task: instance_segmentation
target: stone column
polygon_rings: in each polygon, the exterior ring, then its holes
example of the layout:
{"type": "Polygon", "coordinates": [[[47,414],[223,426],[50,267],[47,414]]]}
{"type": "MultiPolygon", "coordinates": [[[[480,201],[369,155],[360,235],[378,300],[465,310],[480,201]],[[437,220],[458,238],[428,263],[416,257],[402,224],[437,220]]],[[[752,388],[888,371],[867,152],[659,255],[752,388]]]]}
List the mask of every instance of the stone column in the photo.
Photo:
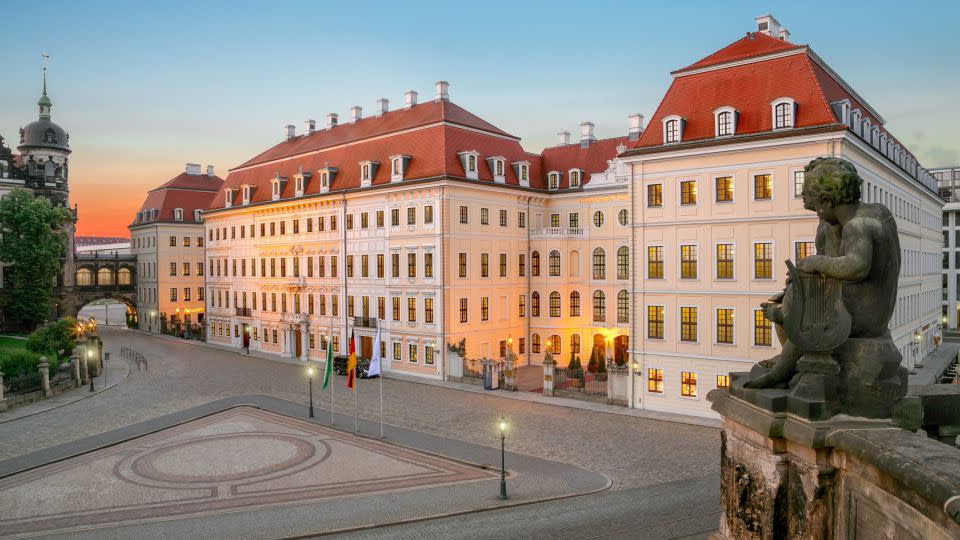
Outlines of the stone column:
{"type": "Polygon", "coordinates": [[[50,387],[49,374],[49,364],[46,357],[41,357],[38,366],[39,373],[41,382],[41,386],[45,396],[48,397],[52,394],[50,387]]]}
{"type": "Polygon", "coordinates": [[[73,378],[78,386],[81,382],[80,359],[80,355],[75,353],[71,356],[71,361],[73,369],[73,378]]]}
{"type": "Polygon", "coordinates": [[[513,353],[512,348],[508,348],[506,355],[503,361],[504,363],[504,384],[506,390],[517,391],[516,372],[517,355],[513,353]]]}
{"type": "Polygon", "coordinates": [[[307,329],[307,325],[301,325],[301,355],[300,359],[305,361],[309,359],[309,351],[308,346],[309,330],[307,329]]]}
{"type": "Polygon", "coordinates": [[[554,393],[555,362],[549,354],[543,362],[543,368],[544,372],[543,379],[543,396],[553,397],[554,393]]]}

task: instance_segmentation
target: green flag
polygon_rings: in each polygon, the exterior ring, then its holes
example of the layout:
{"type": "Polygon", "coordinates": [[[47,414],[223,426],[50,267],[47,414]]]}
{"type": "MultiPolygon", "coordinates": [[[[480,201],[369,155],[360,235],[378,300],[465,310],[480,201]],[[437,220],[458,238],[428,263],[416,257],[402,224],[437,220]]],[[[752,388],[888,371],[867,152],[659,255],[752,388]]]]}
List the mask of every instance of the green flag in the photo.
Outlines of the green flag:
{"type": "Polygon", "coordinates": [[[327,352],[326,363],[322,387],[322,390],[325,390],[329,384],[332,373],[333,365],[333,358],[332,337],[333,326],[331,321],[331,325],[327,340],[327,352]]]}

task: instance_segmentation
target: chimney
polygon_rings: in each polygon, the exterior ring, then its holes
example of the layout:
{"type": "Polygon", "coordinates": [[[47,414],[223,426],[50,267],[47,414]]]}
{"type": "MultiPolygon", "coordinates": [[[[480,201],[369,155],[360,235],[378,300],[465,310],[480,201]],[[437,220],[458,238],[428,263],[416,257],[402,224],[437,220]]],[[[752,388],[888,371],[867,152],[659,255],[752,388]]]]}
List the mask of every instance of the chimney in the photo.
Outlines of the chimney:
{"type": "Polygon", "coordinates": [[[201,165],[194,163],[186,163],[186,174],[193,175],[201,175],[200,169],[201,165]]]}
{"type": "Polygon", "coordinates": [[[418,93],[413,90],[409,90],[404,93],[404,104],[405,108],[411,108],[417,104],[417,97],[418,93]]]}
{"type": "Polygon", "coordinates": [[[210,177],[216,176],[215,175],[215,167],[212,165],[207,165],[206,170],[206,175],[210,177]]]}
{"type": "Polygon", "coordinates": [[[557,145],[559,146],[570,145],[570,139],[571,133],[565,130],[557,133],[557,145]]]}
{"type": "Polygon", "coordinates": [[[312,119],[310,119],[305,121],[305,132],[308,134],[312,133],[316,131],[316,121],[312,119]]]}
{"type": "Polygon", "coordinates": [[[449,101],[449,82],[440,80],[435,83],[435,101],[449,101]]]}
{"type": "Polygon", "coordinates": [[[644,115],[638,113],[629,116],[629,140],[634,141],[639,139],[644,129],[644,115]]]}
{"type": "Polygon", "coordinates": [[[755,17],[755,21],[757,24],[757,32],[765,34],[778,39],[786,41],[790,35],[786,28],[783,28],[777,19],[770,14],[755,17]]]}
{"type": "Polygon", "coordinates": [[[286,139],[288,140],[295,137],[295,126],[291,124],[286,126],[286,139]]]}
{"type": "Polygon", "coordinates": [[[381,116],[389,111],[389,100],[386,98],[381,98],[377,100],[377,116],[381,116]]]}
{"type": "Polygon", "coordinates": [[[580,147],[588,147],[596,138],[594,135],[594,129],[595,125],[591,122],[581,122],[580,147]]]}
{"type": "Polygon", "coordinates": [[[327,129],[331,129],[337,126],[338,117],[338,113],[329,113],[327,116],[327,129]]]}
{"type": "Polygon", "coordinates": [[[362,106],[353,106],[350,108],[351,118],[351,122],[356,122],[362,118],[362,106]]]}

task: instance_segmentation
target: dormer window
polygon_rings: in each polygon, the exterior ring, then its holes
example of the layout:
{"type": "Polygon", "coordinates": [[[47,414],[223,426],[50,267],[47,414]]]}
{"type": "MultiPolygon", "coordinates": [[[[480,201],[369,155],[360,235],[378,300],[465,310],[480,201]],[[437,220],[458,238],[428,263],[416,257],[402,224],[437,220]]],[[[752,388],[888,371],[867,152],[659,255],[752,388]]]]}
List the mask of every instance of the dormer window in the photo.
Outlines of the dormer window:
{"type": "Polygon", "coordinates": [[[325,193],[329,192],[337,172],[337,168],[327,167],[319,170],[320,193],[325,193]]]}
{"type": "Polygon", "coordinates": [[[368,187],[372,185],[372,182],[376,175],[379,162],[375,161],[364,161],[360,163],[361,187],[368,187]]]}
{"type": "Polygon", "coordinates": [[[311,173],[303,171],[302,166],[300,170],[295,177],[295,196],[299,197],[304,195],[310,178],[311,177],[311,173]]]}
{"type": "Polygon", "coordinates": [[[249,185],[242,185],[242,205],[248,205],[251,201],[252,187],[249,185]]]}
{"type": "Polygon", "coordinates": [[[181,208],[175,208],[174,211],[174,220],[177,221],[183,221],[183,209],[181,208]]]}
{"type": "Polygon", "coordinates": [[[555,190],[559,188],[560,173],[555,171],[548,173],[548,190],[555,190]]]}
{"type": "Polygon", "coordinates": [[[569,187],[580,187],[582,179],[582,171],[578,169],[571,169],[569,172],[569,187]]]}
{"type": "Polygon", "coordinates": [[[280,196],[280,182],[276,179],[271,181],[272,191],[272,200],[277,200],[280,196]]]}
{"type": "Polygon", "coordinates": [[[403,180],[408,169],[409,163],[412,157],[408,155],[395,155],[390,157],[391,161],[391,182],[398,182],[403,180]]]}
{"type": "Polygon", "coordinates": [[[681,141],[682,139],[684,124],[684,119],[677,115],[671,115],[663,119],[663,139],[665,144],[676,143],[681,141]]]}
{"type": "Polygon", "coordinates": [[[529,187],[529,162],[525,161],[519,162],[512,162],[513,171],[519,183],[523,187],[529,187]]]}
{"type": "Polygon", "coordinates": [[[478,179],[478,170],[477,161],[479,157],[479,152],[475,150],[458,152],[458,156],[461,160],[466,178],[474,180],[478,179]]]}
{"type": "Polygon", "coordinates": [[[784,97],[771,102],[773,121],[773,129],[784,129],[795,127],[796,103],[792,98],[784,97]]]}
{"type": "Polygon", "coordinates": [[[201,217],[202,211],[201,209],[195,209],[194,212],[194,220],[195,222],[199,222],[201,221],[201,217]]]}
{"type": "Polygon", "coordinates": [[[227,189],[225,192],[225,207],[232,207],[234,198],[234,193],[232,189],[227,189]]]}
{"type": "Polygon", "coordinates": [[[489,168],[495,182],[498,183],[506,183],[505,172],[505,158],[501,156],[494,156],[486,159],[489,168]]]}
{"type": "Polygon", "coordinates": [[[715,137],[730,136],[735,134],[736,128],[737,114],[736,110],[731,107],[720,107],[714,111],[715,121],[715,137]]]}
{"type": "Polygon", "coordinates": [[[855,109],[851,111],[851,120],[850,124],[851,128],[855,134],[860,135],[862,132],[862,117],[861,113],[859,109],[855,109]]]}

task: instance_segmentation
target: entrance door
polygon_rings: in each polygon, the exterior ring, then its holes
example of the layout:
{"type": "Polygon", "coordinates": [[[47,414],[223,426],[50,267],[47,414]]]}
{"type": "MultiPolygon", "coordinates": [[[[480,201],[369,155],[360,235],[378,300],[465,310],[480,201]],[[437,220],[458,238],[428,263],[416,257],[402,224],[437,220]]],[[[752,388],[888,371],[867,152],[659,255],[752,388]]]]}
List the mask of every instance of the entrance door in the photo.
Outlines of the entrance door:
{"type": "Polygon", "coordinates": [[[368,359],[372,358],[372,337],[368,336],[361,336],[360,339],[361,350],[360,353],[362,358],[368,359]]]}
{"type": "Polygon", "coordinates": [[[593,348],[595,352],[602,361],[606,361],[605,341],[605,337],[601,334],[595,334],[593,338],[593,348]]]}
{"type": "Polygon", "coordinates": [[[242,342],[244,348],[249,348],[250,344],[250,332],[249,325],[244,322],[241,326],[241,330],[242,342]]]}
{"type": "Polygon", "coordinates": [[[301,332],[298,328],[294,331],[295,351],[295,357],[299,358],[302,353],[302,337],[301,332]]]}
{"type": "Polygon", "coordinates": [[[627,360],[627,352],[629,340],[629,337],[625,335],[615,337],[614,342],[614,360],[619,365],[624,365],[627,360]]]}

